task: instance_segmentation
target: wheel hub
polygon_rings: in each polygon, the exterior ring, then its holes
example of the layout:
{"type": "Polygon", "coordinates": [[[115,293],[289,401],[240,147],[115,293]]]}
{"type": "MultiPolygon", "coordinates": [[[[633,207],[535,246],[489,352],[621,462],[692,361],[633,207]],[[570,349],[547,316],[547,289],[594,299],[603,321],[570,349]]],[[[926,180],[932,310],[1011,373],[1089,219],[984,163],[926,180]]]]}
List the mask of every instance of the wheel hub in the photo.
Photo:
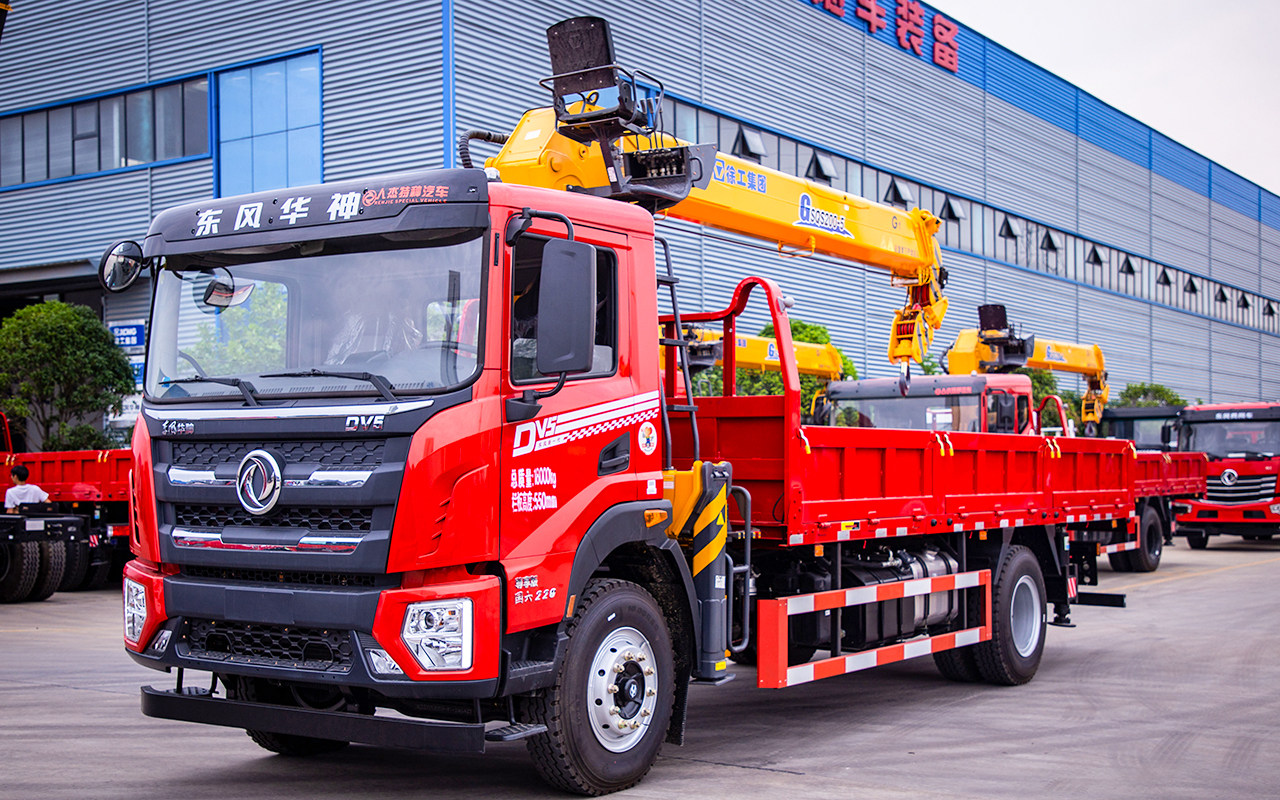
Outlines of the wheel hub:
{"type": "Polygon", "coordinates": [[[1043,623],[1042,605],[1038,588],[1031,576],[1023,575],[1016,583],[1013,590],[1010,611],[1010,628],[1015,649],[1024,658],[1029,657],[1035,650],[1040,638],[1043,623]]]}
{"type": "Polygon", "coordinates": [[[634,628],[624,627],[611,632],[600,644],[592,661],[586,694],[588,717],[594,734],[601,745],[611,752],[619,753],[632,749],[646,735],[657,703],[656,686],[660,685],[652,646],[644,635],[634,628]]]}

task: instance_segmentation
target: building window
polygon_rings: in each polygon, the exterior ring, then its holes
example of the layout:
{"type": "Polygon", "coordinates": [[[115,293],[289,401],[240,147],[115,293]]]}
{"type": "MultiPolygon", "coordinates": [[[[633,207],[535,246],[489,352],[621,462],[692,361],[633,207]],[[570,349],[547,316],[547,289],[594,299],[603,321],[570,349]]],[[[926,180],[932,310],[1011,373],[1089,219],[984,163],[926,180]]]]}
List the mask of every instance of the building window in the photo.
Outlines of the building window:
{"type": "Polygon", "coordinates": [[[760,132],[740,127],[732,147],[732,154],[759,164],[768,151],[760,132]]]}
{"type": "Polygon", "coordinates": [[[320,58],[318,52],[224,72],[217,75],[219,111],[218,122],[218,176],[219,195],[224,196],[321,182],[320,58]]]}
{"type": "Polygon", "coordinates": [[[90,174],[151,163],[208,154],[208,78],[200,78],[162,85],[113,96],[0,118],[0,188],[90,174]]]}
{"type": "Polygon", "coordinates": [[[807,167],[805,177],[814,181],[831,185],[838,174],[834,159],[829,155],[815,151],[807,167]]]}

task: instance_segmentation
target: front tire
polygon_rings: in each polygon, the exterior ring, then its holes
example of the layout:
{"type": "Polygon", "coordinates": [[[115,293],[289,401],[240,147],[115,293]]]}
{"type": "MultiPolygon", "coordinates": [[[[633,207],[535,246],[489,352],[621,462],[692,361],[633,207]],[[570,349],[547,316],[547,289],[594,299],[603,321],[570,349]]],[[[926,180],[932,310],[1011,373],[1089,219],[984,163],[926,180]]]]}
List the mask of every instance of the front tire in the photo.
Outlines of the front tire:
{"type": "Polygon", "coordinates": [[[1202,550],[1207,548],[1209,538],[1207,534],[1200,532],[1188,532],[1186,535],[1187,543],[1191,549],[1195,549],[1202,550]]]}
{"type": "Polygon", "coordinates": [[[982,675],[988,682],[1001,685],[1017,685],[1026,683],[1034,677],[1042,658],[1047,624],[1046,594],[1041,568],[1033,553],[1023,545],[1009,548],[998,570],[992,592],[992,639],[974,646],[976,662],[982,675]]]}
{"type": "MultiPolygon", "coordinates": [[[[332,753],[347,747],[349,742],[343,741],[246,729],[246,734],[259,746],[269,751],[286,756],[303,757],[332,753]]],[[[254,702],[299,707],[317,707],[314,702],[303,703],[297,693],[301,691],[263,679],[241,677],[223,679],[229,698],[254,702]]]]}
{"type": "Polygon", "coordinates": [[[554,686],[523,701],[524,717],[547,726],[548,732],[528,739],[526,744],[541,777],[555,787],[575,793],[596,796],[628,788],[639,782],[652,766],[667,732],[674,703],[675,671],[671,638],[661,608],[649,593],[632,582],[610,579],[590,581],[582,592],[573,618],[566,627],[567,649],[554,686]]]}

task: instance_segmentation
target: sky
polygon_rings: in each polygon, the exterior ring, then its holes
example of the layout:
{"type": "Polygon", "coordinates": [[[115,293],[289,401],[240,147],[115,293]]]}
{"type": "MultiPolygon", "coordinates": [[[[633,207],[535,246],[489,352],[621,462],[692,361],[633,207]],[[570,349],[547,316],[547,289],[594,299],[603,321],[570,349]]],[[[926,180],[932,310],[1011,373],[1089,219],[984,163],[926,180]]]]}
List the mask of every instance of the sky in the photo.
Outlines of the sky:
{"type": "Polygon", "coordinates": [[[1280,196],[1280,3],[1273,0],[928,0],[934,8],[1173,139],[1280,196]]]}

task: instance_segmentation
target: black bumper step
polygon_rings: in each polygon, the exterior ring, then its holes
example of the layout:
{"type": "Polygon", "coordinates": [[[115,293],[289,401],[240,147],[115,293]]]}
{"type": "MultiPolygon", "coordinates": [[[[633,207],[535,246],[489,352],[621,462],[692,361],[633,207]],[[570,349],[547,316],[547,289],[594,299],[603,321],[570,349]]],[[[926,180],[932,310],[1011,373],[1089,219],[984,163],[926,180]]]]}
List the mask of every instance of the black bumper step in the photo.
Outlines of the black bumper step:
{"type": "MultiPolygon", "coordinates": [[[[217,698],[207,694],[182,694],[146,686],[141,689],[141,709],[146,716],[286,734],[442,753],[484,753],[486,736],[484,725],[479,723],[460,723],[330,712],[217,698]]],[[[526,732],[515,739],[545,731],[526,732]]]]}

